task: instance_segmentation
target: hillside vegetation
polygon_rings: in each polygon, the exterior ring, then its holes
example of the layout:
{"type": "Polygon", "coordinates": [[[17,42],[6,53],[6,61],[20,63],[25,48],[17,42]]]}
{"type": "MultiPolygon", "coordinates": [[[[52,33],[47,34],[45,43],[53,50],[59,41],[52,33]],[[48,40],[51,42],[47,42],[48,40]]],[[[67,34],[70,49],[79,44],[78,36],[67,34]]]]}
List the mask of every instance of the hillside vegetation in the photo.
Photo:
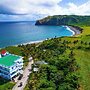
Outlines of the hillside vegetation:
{"type": "Polygon", "coordinates": [[[56,15],[54,16],[49,16],[40,20],[37,20],[35,25],[73,25],[84,26],[88,26],[89,25],[90,27],[90,16],[83,16],[69,15],[56,15]]]}
{"type": "MultiPolygon", "coordinates": [[[[68,15],[70,16],[64,15],[62,16],[60,15],[56,16],[50,16],[43,19],[37,21],[36,24],[37,25],[69,25],[78,26],[81,28],[83,28],[83,32],[79,35],[78,35],[71,37],[66,37],[54,38],[46,40],[44,42],[37,44],[31,44],[15,46],[6,47],[5,49],[11,53],[23,56],[24,58],[24,65],[25,67],[28,63],[28,59],[31,55],[32,56],[35,63],[38,61],[43,61],[47,63],[48,64],[45,64],[33,65],[32,72],[29,77],[28,83],[27,84],[25,88],[25,90],[90,90],[90,16],[82,16],[68,15]],[[36,72],[34,71],[33,67],[38,68],[38,71],[36,72]]],[[[14,83],[8,81],[7,83],[0,84],[0,90],[7,90],[10,88],[10,90],[11,90],[11,87],[13,87],[14,83]],[[7,85],[9,86],[11,86],[7,89],[7,85]]]]}
{"type": "MultiPolygon", "coordinates": [[[[83,28],[83,32],[79,35],[77,35],[73,37],[68,37],[54,38],[50,40],[44,41],[43,43],[35,44],[19,45],[18,47],[12,46],[4,48],[11,53],[23,56],[24,58],[25,67],[28,63],[28,57],[32,56],[33,57],[35,62],[37,61],[41,61],[43,60],[47,62],[49,64],[45,65],[41,65],[39,66],[40,70],[38,73],[33,72],[30,76],[28,82],[27,87],[26,85],[25,90],[33,90],[37,89],[42,90],[56,90],[57,87],[58,89],[59,90],[73,90],[77,89],[82,90],[90,90],[90,27],[83,26],[80,28],[83,28]],[[73,59],[73,62],[67,66],[68,62],[72,61],[73,59]],[[56,86],[55,82],[59,83],[56,86]],[[70,67],[72,66],[73,66],[71,70],[70,67]],[[68,74],[67,72],[68,70],[68,74]],[[75,71],[72,71],[73,70],[75,71]],[[75,78],[77,79],[74,79],[75,78]]],[[[12,83],[8,82],[6,83],[2,83],[4,84],[0,85],[0,90],[8,90],[6,86],[11,86],[8,88],[11,88],[13,86],[12,83]]]]}
{"type": "MultiPolygon", "coordinates": [[[[83,26],[85,27],[80,27],[83,28],[83,32],[79,35],[77,35],[73,37],[68,37],[54,38],[50,40],[44,41],[43,43],[35,44],[20,45],[17,47],[13,47],[15,46],[4,48],[11,53],[17,54],[18,55],[22,55],[24,58],[24,62],[26,66],[28,62],[28,57],[32,56],[35,62],[39,61],[43,61],[43,60],[49,64],[45,65],[42,65],[38,66],[39,68],[38,74],[37,72],[34,72],[30,75],[27,86],[26,85],[25,90],[33,90],[37,89],[42,90],[56,90],[57,87],[57,90],[90,90],[90,29],[89,25],[88,27],[83,26]],[[73,61],[73,62],[70,61],[74,60],[73,61]],[[70,62],[72,63],[67,63],[70,62]]],[[[7,86],[5,89],[6,84],[1,85],[3,86],[0,85],[0,89],[3,90],[4,87],[4,90],[7,90],[7,86]]],[[[11,85],[13,85],[8,82],[9,86],[11,85]]]]}

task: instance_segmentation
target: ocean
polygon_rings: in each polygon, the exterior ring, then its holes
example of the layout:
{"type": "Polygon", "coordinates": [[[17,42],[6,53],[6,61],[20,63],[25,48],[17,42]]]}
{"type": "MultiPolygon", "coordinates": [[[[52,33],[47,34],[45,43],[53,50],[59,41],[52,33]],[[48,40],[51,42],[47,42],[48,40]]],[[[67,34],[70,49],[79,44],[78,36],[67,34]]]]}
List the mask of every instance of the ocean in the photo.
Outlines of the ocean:
{"type": "Polygon", "coordinates": [[[0,48],[6,47],[9,46],[21,44],[31,42],[37,41],[44,40],[48,38],[54,38],[55,36],[58,37],[66,36],[70,36],[74,33],[72,32],[65,27],[61,26],[35,26],[35,22],[0,22],[0,48]]]}

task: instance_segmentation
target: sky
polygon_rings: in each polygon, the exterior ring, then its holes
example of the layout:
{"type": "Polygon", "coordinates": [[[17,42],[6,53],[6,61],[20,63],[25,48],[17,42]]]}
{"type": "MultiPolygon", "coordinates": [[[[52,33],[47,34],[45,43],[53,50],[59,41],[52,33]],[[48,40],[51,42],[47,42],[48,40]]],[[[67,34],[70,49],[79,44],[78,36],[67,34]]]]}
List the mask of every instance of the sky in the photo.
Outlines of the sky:
{"type": "Polygon", "coordinates": [[[0,21],[32,21],[40,19],[47,16],[58,15],[90,15],[90,0],[0,0],[0,21]]]}

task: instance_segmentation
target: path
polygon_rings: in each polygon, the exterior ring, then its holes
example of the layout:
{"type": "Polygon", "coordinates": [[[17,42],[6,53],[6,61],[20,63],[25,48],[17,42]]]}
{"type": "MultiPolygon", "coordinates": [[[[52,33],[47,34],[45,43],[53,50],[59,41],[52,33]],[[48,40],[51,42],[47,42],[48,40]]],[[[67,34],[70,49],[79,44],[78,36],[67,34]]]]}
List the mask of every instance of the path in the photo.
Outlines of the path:
{"type": "Polygon", "coordinates": [[[13,88],[12,90],[23,90],[25,87],[27,83],[28,77],[30,75],[31,71],[30,72],[31,68],[31,67],[33,63],[33,62],[32,58],[29,58],[29,63],[27,67],[25,69],[23,73],[23,76],[21,80],[19,80],[13,88]],[[19,86],[22,81],[22,86],[21,87],[17,87],[19,86]]]}

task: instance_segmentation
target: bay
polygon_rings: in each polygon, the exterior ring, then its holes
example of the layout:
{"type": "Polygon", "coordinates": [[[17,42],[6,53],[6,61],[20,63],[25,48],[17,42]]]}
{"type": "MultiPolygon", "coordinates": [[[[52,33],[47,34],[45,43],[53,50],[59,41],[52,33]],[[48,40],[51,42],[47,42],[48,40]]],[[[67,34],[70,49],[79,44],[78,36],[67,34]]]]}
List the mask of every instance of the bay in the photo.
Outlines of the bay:
{"type": "Polygon", "coordinates": [[[70,31],[66,28],[62,26],[35,26],[35,22],[0,22],[0,48],[14,45],[21,44],[29,42],[44,40],[48,38],[54,38],[55,36],[57,37],[66,36],[70,36],[74,33],[70,31]]]}

